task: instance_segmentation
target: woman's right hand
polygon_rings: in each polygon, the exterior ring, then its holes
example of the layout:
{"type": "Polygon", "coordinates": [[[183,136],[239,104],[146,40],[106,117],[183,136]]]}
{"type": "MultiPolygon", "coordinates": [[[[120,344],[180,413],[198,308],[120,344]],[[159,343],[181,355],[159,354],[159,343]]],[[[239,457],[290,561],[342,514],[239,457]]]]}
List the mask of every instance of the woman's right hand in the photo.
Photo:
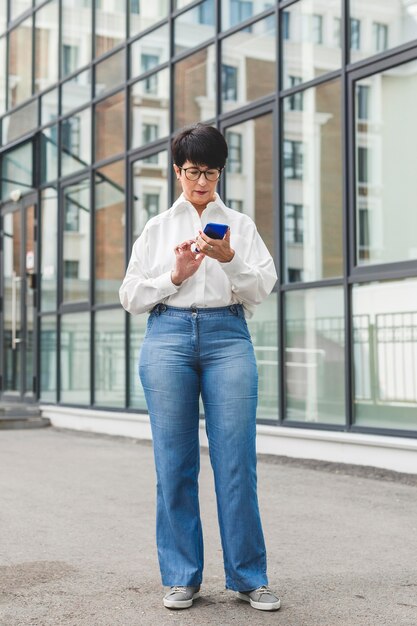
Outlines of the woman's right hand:
{"type": "Polygon", "coordinates": [[[175,268],[171,271],[171,281],[177,286],[181,285],[182,282],[194,274],[200,266],[205,256],[203,252],[196,253],[192,251],[191,246],[195,243],[195,239],[190,239],[176,246],[174,249],[176,260],[175,268]]]}

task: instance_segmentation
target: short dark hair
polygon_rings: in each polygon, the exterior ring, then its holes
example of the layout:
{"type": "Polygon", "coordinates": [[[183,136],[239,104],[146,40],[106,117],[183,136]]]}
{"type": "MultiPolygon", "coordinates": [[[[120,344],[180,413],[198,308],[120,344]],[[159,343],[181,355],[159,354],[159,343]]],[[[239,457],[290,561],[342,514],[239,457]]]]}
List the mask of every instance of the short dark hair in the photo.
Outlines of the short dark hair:
{"type": "Polygon", "coordinates": [[[228,148],[224,136],[214,127],[206,124],[198,123],[197,124],[181,129],[174,137],[171,144],[173,159],[175,164],[181,168],[187,160],[196,165],[206,165],[211,168],[224,168],[228,154],[228,148]]]}

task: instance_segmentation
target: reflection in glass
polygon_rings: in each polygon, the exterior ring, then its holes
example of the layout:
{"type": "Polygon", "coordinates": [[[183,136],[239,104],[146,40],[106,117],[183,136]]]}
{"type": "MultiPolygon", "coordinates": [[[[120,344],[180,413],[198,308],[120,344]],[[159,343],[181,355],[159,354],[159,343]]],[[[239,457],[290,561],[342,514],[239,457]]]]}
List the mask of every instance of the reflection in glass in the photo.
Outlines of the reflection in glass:
{"type": "Polygon", "coordinates": [[[174,104],[175,122],[175,129],[183,126],[212,118],[215,114],[215,103],[216,99],[214,70],[215,58],[215,46],[210,46],[177,63],[174,69],[174,86],[175,100],[174,104]]]}
{"type": "Polygon", "coordinates": [[[125,407],[125,313],[119,306],[119,310],[110,310],[96,311],[95,316],[94,348],[95,360],[95,371],[94,404],[100,406],[125,407]]]}
{"type": "Polygon", "coordinates": [[[354,62],[400,45],[417,38],[417,16],[414,2],[404,2],[389,0],[381,0],[376,4],[368,0],[350,0],[351,28],[351,61],[354,62]],[[355,39],[355,33],[358,29],[360,33],[360,39],[355,39]]]}
{"type": "Polygon", "coordinates": [[[41,184],[52,181],[58,178],[58,125],[53,126],[45,129],[40,133],[40,178],[41,184]]]}
{"type": "Polygon", "coordinates": [[[340,124],[341,97],[340,92],[340,82],[337,80],[328,82],[303,92],[302,110],[296,110],[284,104],[284,140],[283,151],[284,173],[285,256],[286,282],[310,281],[342,275],[343,263],[342,228],[342,159],[340,124]]]}
{"type": "Polygon", "coordinates": [[[92,96],[91,73],[90,69],[80,73],[71,79],[62,84],[62,114],[68,113],[72,110],[82,106],[90,101],[92,96]]]}
{"type": "Polygon", "coordinates": [[[354,286],[352,291],[355,404],[355,424],[372,427],[417,430],[417,279],[413,278],[404,280],[365,284],[354,286]]]}
{"type": "Polygon", "coordinates": [[[155,67],[169,60],[169,28],[167,23],[161,27],[144,36],[132,43],[130,47],[131,71],[131,76],[133,77],[149,71],[155,67]]]}
{"type": "Polygon", "coordinates": [[[61,402],[74,404],[90,404],[90,312],[81,312],[62,315],[61,320],[61,332],[60,343],[61,347],[60,358],[61,365],[60,376],[60,398],[61,402]]]}
{"type": "Polygon", "coordinates": [[[125,99],[124,92],[119,92],[114,95],[97,103],[95,111],[95,159],[100,160],[110,156],[124,151],[125,147],[125,99]]]}
{"type": "Polygon", "coordinates": [[[61,142],[62,146],[61,159],[61,173],[64,176],[82,169],[91,163],[91,109],[87,108],[68,118],[61,121],[61,142]]]}
{"type": "Polygon", "coordinates": [[[191,48],[195,47],[214,36],[215,32],[215,15],[214,0],[204,0],[204,2],[175,18],[174,25],[175,54],[177,54],[191,48]]]}
{"type": "Polygon", "coordinates": [[[130,92],[130,107],[131,129],[130,135],[131,147],[138,147],[166,136],[169,134],[169,70],[165,69],[143,79],[132,85],[130,92]]]}
{"type": "Polygon", "coordinates": [[[84,301],[89,301],[90,255],[90,186],[89,179],[87,178],[64,188],[63,206],[63,302],[84,301]]]}
{"type": "Polygon", "coordinates": [[[268,18],[251,25],[250,31],[244,29],[222,41],[222,64],[221,68],[222,76],[222,111],[229,111],[269,94],[275,91],[276,55],[275,23],[268,18]]]}
{"type": "Polygon", "coordinates": [[[21,215],[20,210],[4,214],[3,221],[3,255],[2,264],[4,303],[3,318],[3,352],[2,356],[3,362],[3,391],[20,392],[22,384],[22,370],[23,366],[22,357],[23,343],[15,343],[13,339],[22,342],[22,318],[21,314],[22,306],[22,277],[23,271],[20,252],[22,243],[21,215]]]}
{"type": "Polygon", "coordinates": [[[25,194],[33,188],[33,144],[29,142],[3,155],[2,162],[2,177],[1,196],[4,201],[13,190],[19,190],[25,194]]]}
{"type": "Polygon", "coordinates": [[[58,211],[57,190],[53,187],[49,187],[41,191],[41,202],[40,206],[41,222],[41,275],[40,279],[41,299],[41,311],[47,311],[57,310],[57,250],[58,230],[57,226],[58,216],[58,211]]]}
{"type": "Polygon", "coordinates": [[[136,316],[131,316],[130,325],[130,351],[129,368],[130,390],[129,407],[147,411],[147,406],[142,385],[138,375],[138,369],[139,353],[143,340],[146,328],[147,320],[148,315],[138,315],[136,316]]]}
{"type": "Polygon", "coordinates": [[[118,1],[109,3],[95,2],[95,56],[98,57],[108,52],[125,40],[126,36],[126,3],[118,1]]]}
{"type": "Polygon", "coordinates": [[[62,13],[62,32],[61,55],[61,76],[64,77],[74,72],[91,61],[92,4],[92,0],[63,0],[62,13]]]}
{"type": "Polygon", "coordinates": [[[277,293],[271,293],[266,300],[256,307],[254,316],[247,322],[251,335],[258,367],[258,403],[257,418],[264,419],[278,420],[278,350],[277,293]]]}
{"type": "Polygon", "coordinates": [[[6,36],[0,38],[0,115],[6,111],[6,77],[7,73],[6,66],[6,36]]]}
{"type": "Polygon", "coordinates": [[[40,99],[41,105],[41,125],[45,125],[57,119],[58,115],[58,91],[59,93],[58,87],[51,90],[42,95],[40,99]]]}
{"type": "Polygon", "coordinates": [[[106,91],[115,87],[123,82],[125,78],[125,50],[121,50],[116,53],[108,57],[96,65],[95,84],[95,94],[96,96],[106,91]]]}
{"type": "Polygon", "coordinates": [[[324,11],[324,5],[317,0],[301,0],[285,8],[281,13],[281,33],[283,41],[283,84],[284,88],[290,87],[290,77],[295,76],[300,78],[302,82],[311,80],[320,75],[341,68],[341,60],[340,35],[335,35],[331,28],[324,28],[323,24],[338,23],[341,18],[341,1],[328,3],[324,11]]]}
{"type": "Polygon", "coordinates": [[[170,0],[160,0],[157,2],[151,2],[143,0],[129,0],[130,4],[130,37],[143,31],[168,16],[169,10],[170,0]]]}
{"type": "Polygon", "coordinates": [[[33,396],[34,388],[35,357],[34,342],[34,336],[36,320],[35,292],[31,282],[30,275],[35,273],[36,268],[35,261],[35,205],[32,204],[25,209],[24,214],[25,228],[26,238],[24,250],[25,266],[25,275],[23,300],[25,311],[25,319],[23,336],[24,342],[24,362],[25,380],[24,391],[26,397],[33,396]]]}
{"type": "MultiPolygon", "coordinates": [[[[225,30],[242,22],[267,9],[275,6],[275,2],[271,1],[267,2],[263,0],[223,0],[221,3],[221,7],[222,29],[225,30]]],[[[252,26],[247,27],[249,33],[252,26]]],[[[273,22],[274,18],[272,17],[271,21],[273,22]]]]}
{"type": "Polygon", "coordinates": [[[51,85],[57,82],[58,76],[58,24],[59,20],[58,9],[58,0],[53,0],[47,4],[35,13],[35,92],[42,91],[51,85]]]}
{"type": "Polygon", "coordinates": [[[6,144],[24,135],[37,127],[38,121],[38,101],[35,99],[3,118],[3,143],[6,144]]]}
{"type": "Polygon", "coordinates": [[[356,82],[356,240],[357,264],[362,265],[378,263],[387,263],[417,259],[417,246],[416,242],[417,224],[416,198],[417,194],[417,178],[415,172],[413,142],[408,141],[417,129],[415,106],[417,87],[417,63],[413,61],[387,70],[356,82]]]}
{"type": "Polygon", "coordinates": [[[26,11],[31,8],[32,4],[32,0],[21,0],[17,1],[15,0],[11,0],[10,5],[10,21],[12,21],[21,15],[26,11]]]}
{"type": "Polygon", "coordinates": [[[125,194],[124,190],[125,182],[125,170],[123,161],[118,161],[96,171],[95,182],[95,257],[94,261],[95,273],[95,302],[100,304],[118,302],[118,290],[120,286],[120,278],[125,273],[124,254],[125,194]]]}
{"type": "Polygon", "coordinates": [[[229,155],[226,166],[226,196],[225,201],[226,205],[250,216],[255,222],[261,236],[272,255],[274,255],[274,187],[273,160],[273,119],[271,113],[228,128],[225,135],[229,148],[229,155]]]}
{"type": "Polygon", "coordinates": [[[55,316],[42,316],[40,319],[40,399],[44,402],[56,402],[57,398],[56,376],[57,372],[57,325],[55,316]]]}
{"type": "Polygon", "coordinates": [[[31,59],[32,43],[32,17],[23,22],[9,34],[8,76],[9,101],[8,105],[10,109],[31,96],[32,92],[32,63],[31,59]]]}
{"type": "Polygon", "coordinates": [[[345,399],[344,368],[345,356],[344,352],[345,338],[343,289],[339,287],[300,290],[285,293],[285,369],[286,391],[286,419],[290,420],[336,424],[345,424],[345,399]]]}
{"type": "Polygon", "coordinates": [[[133,235],[132,244],[141,233],[147,221],[152,217],[168,209],[168,188],[167,173],[168,159],[166,150],[151,156],[138,160],[133,163],[133,198],[134,202],[133,219],[133,235]]]}

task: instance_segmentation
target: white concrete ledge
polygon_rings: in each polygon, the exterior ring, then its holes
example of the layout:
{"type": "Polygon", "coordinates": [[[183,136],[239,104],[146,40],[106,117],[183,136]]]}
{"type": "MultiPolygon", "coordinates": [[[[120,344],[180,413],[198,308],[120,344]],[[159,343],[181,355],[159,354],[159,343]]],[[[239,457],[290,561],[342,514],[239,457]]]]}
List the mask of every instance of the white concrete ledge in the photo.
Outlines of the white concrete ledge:
{"type": "MultiPolygon", "coordinates": [[[[364,465],[408,473],[417,474],[417,439],[386,436],[271,426],[262,424],[257,426],[257,449],[259,453],[360,465],[364,465]]],[[[151,432],[148,415],[111,411],[90,410],[52,405],[41,405],[42,416],[49,418],[53,426],[77,430],[144,439],[151,439],[151,432]]],[[[208,447],[204,423],[200,423],[200,441],[202,446],[208,447]]]]}

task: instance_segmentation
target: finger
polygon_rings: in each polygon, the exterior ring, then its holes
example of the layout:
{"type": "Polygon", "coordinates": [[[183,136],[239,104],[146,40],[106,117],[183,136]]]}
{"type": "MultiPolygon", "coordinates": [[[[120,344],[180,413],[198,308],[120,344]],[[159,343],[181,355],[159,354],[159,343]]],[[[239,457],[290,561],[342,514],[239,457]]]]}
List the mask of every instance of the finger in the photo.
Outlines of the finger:
{"type": "Polygon", "coordinates": [[[203,231],[199,230],[199,235],[201,239],[207,243],[209,243],[211,244],[213,240],[204,233],[203,231]]]}
{"type": "Polygon", "coordinates": [[[228,228],[225,234],[224,239],[225,240],[228,242],[230,242],[230,235],[231,233],[230,228],[228,228]]]}

